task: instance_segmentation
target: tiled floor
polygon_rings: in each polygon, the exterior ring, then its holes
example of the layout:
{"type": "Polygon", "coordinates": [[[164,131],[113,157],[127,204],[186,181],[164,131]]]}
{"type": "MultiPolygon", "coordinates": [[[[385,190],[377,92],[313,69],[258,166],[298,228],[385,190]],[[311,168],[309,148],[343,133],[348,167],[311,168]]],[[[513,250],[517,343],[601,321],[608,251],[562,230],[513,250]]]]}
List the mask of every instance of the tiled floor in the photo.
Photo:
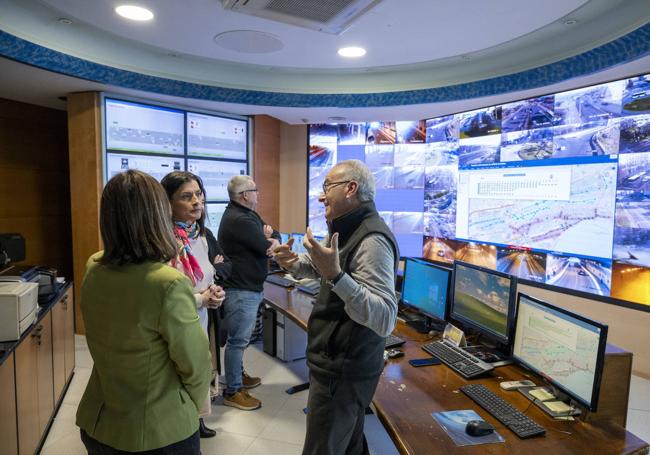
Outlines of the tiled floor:
{"type": "MultiPolygon", "coordinates": [[[[255,346],[246,350],[245,363],[249,374],[263,377],[263,384],[252,391],[253,395],[262,400],[263,406],[259,411],[247,412],[223,406],[217,401],[213,407],[213,414],[205,420],[208,426],[217,430],[217,437],[202,440],[202,454],[207,455],[300,455],[305,431],[305,417],[302,410],[306,406],[307,390],[290,396],[283,392],[288,386],[303,382],[307,377],[307,370],[303,360],[287,364],[269,356],[255,346]]],[[[84,337],[76,336],[77,365],[74,376],[63,402],[53,423],[41,453],[45,455],[74,455],[86,453],[79,437],[79,431],[74,423],[76,409],[90,374],[92,363],[84,337]]],[[[632,377],[627,429],[645,441],[650,441],[650,381],[637,377],[632,377]]],[[[398,452],[375,415],[366,417],[366,435],[372,455],[394,455],[398,452]]]]}

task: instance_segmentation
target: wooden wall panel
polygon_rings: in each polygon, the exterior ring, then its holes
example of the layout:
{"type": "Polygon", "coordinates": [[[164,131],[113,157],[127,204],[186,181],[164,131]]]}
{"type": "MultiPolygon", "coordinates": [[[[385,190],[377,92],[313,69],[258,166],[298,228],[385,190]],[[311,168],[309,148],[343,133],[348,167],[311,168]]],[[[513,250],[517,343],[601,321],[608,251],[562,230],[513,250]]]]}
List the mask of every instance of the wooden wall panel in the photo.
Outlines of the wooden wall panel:
{"type": "Polygon", "coordinates": [[[254,117],[253,136],[253,177],[260,191],[257,211],[267,223],[271,224],[275,229],[279,229],[280,215],[280,137],[281,121],[266,115],[258,115],[254,117]]]}
{"type": "Polygon", "coordinates": [[[69,158],[70,168],[71,211],[73,246],[73,261],[75,288],[75,325],[77,333],[84,334],[85,330],[79,307],[80,286],[84,275],[86,262],[90,255],[101,249],[99,225],[99,205],[102,187],[100,104],[99,93],[77,93],[68,95],[69,158]]]}
{"type": "Polygon", "coordinates": [[[307,125],[290,125],[282,122],[281,127],[280,176],[280,232],[304,232],[306,228],[307,210],[308,178],[307,171],[308,149],[308,130],[307,125]]]}
{"type": "Polygon", "coordinates": [[[4,99],[0,99],[0,232],[19,232],[26,238],[26,259],[23,263],[55,267],[61,276],[72,277],[69,171],[67,153],[67,121],[65,112],[4,99]]]}

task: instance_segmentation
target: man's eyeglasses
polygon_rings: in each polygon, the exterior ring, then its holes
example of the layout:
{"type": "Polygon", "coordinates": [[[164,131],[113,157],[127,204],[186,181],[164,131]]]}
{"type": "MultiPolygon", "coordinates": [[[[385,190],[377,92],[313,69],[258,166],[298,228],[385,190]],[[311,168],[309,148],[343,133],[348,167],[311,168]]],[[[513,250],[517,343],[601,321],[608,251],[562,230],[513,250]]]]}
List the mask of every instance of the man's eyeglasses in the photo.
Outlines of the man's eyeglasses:
{"type": "Polygon", "coordinates": [[[248,192],[256,192],[260,191],[256,188],[254,189],[250,189],[241,191],[237,194],[242,194],[248,192]]]}
{"type": "Polygon", "coordinates": [[[325,194],[333,187],[338,185],[345,184],[351,182],[351,180],[345,180],[347,181],[329,182],[323,183],[322,188],[323,193],[325,194]]]}

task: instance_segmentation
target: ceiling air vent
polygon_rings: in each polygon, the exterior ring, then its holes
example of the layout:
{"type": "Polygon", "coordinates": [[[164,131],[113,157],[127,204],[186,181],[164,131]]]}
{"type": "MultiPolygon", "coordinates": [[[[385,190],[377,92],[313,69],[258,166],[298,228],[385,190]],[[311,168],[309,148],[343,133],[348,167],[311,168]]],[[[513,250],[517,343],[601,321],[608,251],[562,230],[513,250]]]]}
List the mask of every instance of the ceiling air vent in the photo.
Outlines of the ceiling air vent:
{"type": "Polygon", "coordinates": [[[382,0],[220,0],[225,9],[265,18],[271,20],[286,23],[336,35],[345,31],[356,20],[382,0]]]}

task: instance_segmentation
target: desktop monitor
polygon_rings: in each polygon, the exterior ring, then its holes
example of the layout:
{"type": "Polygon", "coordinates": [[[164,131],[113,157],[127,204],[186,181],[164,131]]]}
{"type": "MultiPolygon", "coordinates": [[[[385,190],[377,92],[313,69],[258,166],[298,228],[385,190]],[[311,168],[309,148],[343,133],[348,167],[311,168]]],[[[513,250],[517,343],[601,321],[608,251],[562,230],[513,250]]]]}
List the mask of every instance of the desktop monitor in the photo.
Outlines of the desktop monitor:
{"type": "Polygon", "coordinates": [[[303,241],[304,234],[300,233],[292,233],[291,235],[294,239],[294,244],[293,242],[292,250],[297,253],[307,253],[307,250],[304,248],[303,241]]]}
{"type": "MultiPolygon", "coordinates": [[[[445,322],[447,314],[448,296],[451,278],[451,270],[446,268],[412,258],[405,258],[404,273],[402,281],[401,299],[403,304],[416,309],[426,317],[433,320],[428,322],[427,326],[432,326],[433,321],[445,322]]],[[[424,327],[422,331],[429,332],[424,327]]]]}
{"type": "Polygon", "coordinates": [[[290,234],[288,233],[282,232],[278,233],[280,234],[281,240],[280,239],[281,244],[286,244],[288,241],[290,237],[290,234]]]}
{"type": "Polygon", "coordinates": [[[519,292],[518,299],[518,312],[514,339],[513,356],[516,360],[547,379],[552,385],[592,411],[596,411],[597,407],[604,360],[608,326],[519,292]]]}
{"type": "Polygon", "coordinates": [[[449,317],[504,345],[509,345],[512,331],[515,311],[514,298],[516,290],[515,278],[503,273],[457,260],[454,264],[454,276],[453,297],[449,317]]]}

